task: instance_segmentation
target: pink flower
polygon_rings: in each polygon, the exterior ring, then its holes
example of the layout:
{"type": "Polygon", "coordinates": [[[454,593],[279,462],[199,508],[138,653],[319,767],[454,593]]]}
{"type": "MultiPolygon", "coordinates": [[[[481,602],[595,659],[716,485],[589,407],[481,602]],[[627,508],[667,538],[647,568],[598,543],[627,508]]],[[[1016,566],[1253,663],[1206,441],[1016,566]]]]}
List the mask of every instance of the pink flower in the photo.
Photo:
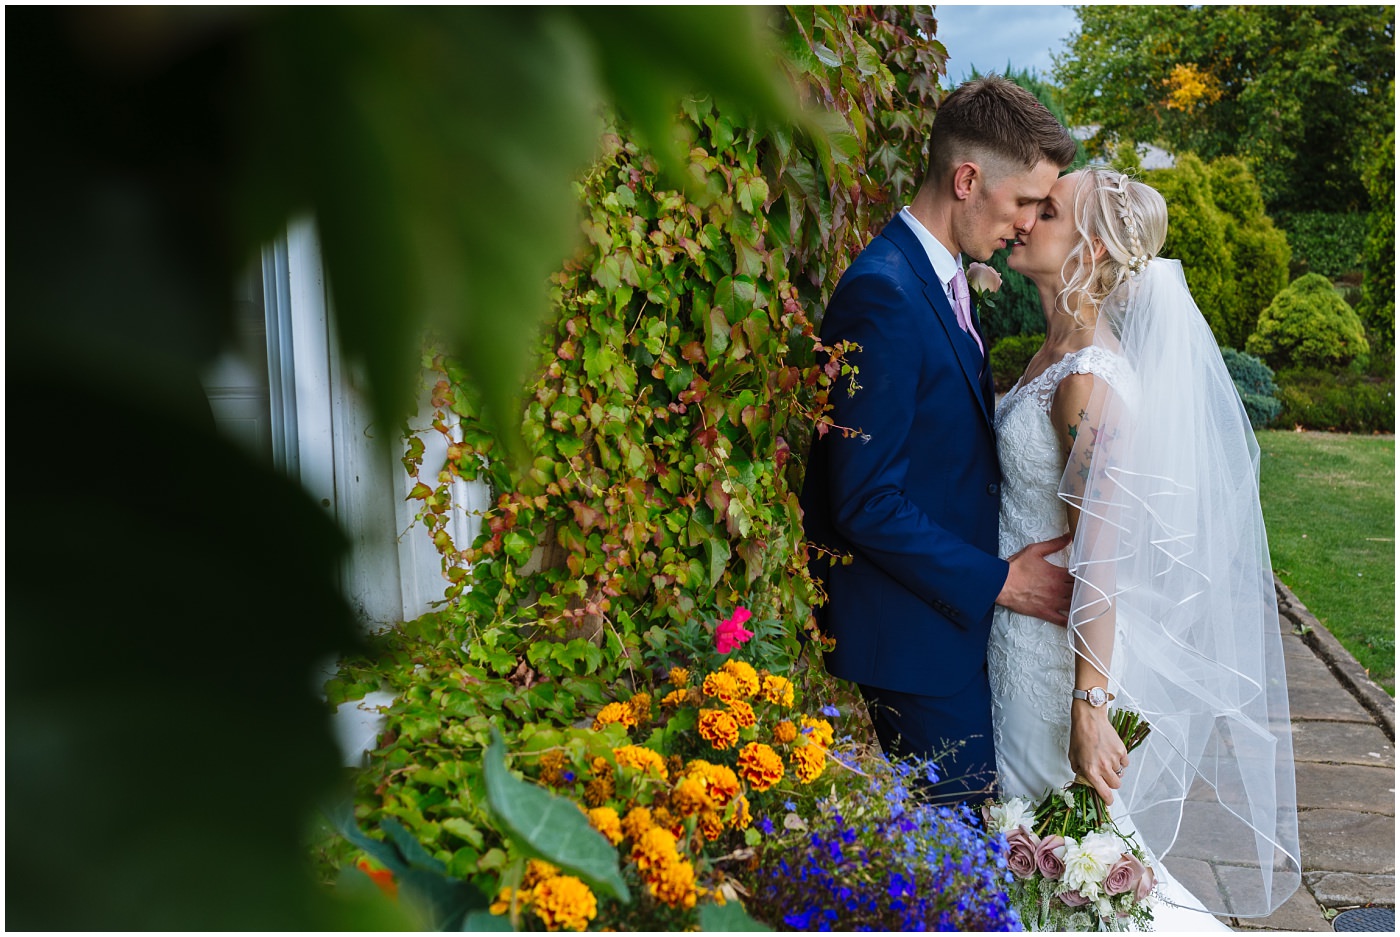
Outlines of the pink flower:
{"type": "Polygon", "coordinates": [[[1063,862],[1066,846],[1064,838],[1059,835],[1050,835],[1043,838],[1035,849],[1035,856],[1036,864],[1042,876],[1046,879],[1052,881],[1058,880],[1063,874],[1064,870],[1063,862]]]}
{"type": "Polygon", "coordinates": [[[967,268],[965,274],[970,288],[980,296],[985,293],[997,293],[1002,285],[1002,277],[994,268],[982,263],[970,263],[967,268]]]}
{"type": "Polygon", "coordinates": [[[1123,853],[1120,858],[1109,870],[1104,882],[1104,892],[1109,895],[1115,895],[1135,890],[1146,870],[1144,864],[1136,857],[1129,853],[1123,853]]]}
{"type": "Polygon", "coordinates": [[[1029,879],[1037,871],[1036,848],[1040,841],[1038,837],[1023,826],[1019,826],[1006,835],[1008,844],[1007,861],[1008,868],[1020,879],[1029,879]]]}
{"type": "Polygon", "coordinates": [[[1085,897],[1077,890],[1073,890],[1062,893],[1058,897],[1066,906],[1073,907],[1079,907],[1089,904],[1089,899],[1085,897]]]}
{"type": "Polygon", "coordinates": [[[1139,902],[1146,900],[1156,883],[1155,873],[1152,868],[1149,866],[1144,869],[1143,875],[1137,883],[1134,896],[1136,901],[1139,902]]]}
{"type": "Polygon", "coordinates": [[[721,622],[716,629],[716,643],[717,651],[721,654],[727,654],[753,637],[753,632],[742,627],[743,623],[751,618],[751,614],[746,608],[737,607],[732,617],[721,622]]]}

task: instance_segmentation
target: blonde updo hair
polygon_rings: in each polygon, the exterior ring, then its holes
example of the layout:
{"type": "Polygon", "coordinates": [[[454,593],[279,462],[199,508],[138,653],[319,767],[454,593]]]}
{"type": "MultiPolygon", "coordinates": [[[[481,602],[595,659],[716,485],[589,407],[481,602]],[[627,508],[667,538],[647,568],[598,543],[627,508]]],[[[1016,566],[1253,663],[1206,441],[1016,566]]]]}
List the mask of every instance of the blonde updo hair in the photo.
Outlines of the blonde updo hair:
{"type": "Polygon", "coordinates": [[[1061,268],[1061,278],[1065,285],[1056,296],[1057,305],[1083,325],[1075,300],[1082,295],[1095,310],[1112,291],[1129,277],[1141,271],[1161,249],[1167,233],[1167,209],[1163,197],[1151,187],[1112,169],[1084,169],[1074,189],[1073,216],[1079,239],[1061,268]],[[1106,255],[1095,258],[1093,247],[1095,237],[1104,245],[1106,255]]]}

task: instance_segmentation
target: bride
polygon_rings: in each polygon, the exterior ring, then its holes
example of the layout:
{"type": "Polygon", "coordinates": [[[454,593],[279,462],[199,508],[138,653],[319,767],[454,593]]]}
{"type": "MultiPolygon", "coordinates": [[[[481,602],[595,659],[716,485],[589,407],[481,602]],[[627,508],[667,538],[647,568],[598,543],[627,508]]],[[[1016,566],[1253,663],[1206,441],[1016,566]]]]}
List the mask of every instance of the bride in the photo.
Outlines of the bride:
{"type": "Polygon", "coordinates": [[[1036,799],[1080,776],[1111,803],[1120,828],[1132,829],[1157,862],[1161,891],[1155,921],[1159,930],[1228,929],[1208,915],[1267,916],[1297,888],[1300,876],[1292,753],[1279,626],[1258,494],[1258,447],[1217,347],[1190,294],[1178,261],[1157,258],[1167,227],[1166,206],[1158,192],[1113,170],[1086,169],[1058,179],[1033,229],[1013,245],[1008,265],[1036,283],[1046,314],[1046,341],[996,411],[995,425],[1004,479],[1000,523],[1001,556],[1070,531],[1074,538],[1065,561],[1077,579],[1067,629],[996,607],[988,657],[998,774],[1003,795],[1036,799]],[[1147,741],[1130,756],[1108,722],[1115,705],[1140,712],[1153,727],[1147,741]],[[1163,860],[1191,883],[1194,896],[1163,871],[1163,860]]]}

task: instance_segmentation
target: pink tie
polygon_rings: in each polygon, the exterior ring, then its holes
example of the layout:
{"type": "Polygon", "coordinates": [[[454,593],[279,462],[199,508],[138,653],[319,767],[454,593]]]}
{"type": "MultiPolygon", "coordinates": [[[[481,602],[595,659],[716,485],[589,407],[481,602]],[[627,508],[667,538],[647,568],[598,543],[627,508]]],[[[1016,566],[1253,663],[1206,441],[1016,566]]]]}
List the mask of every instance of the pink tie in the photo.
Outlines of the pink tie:
{"type": "Polygon", "coordinates": [[[964,270],[960,265],[952,281],[953,290],[955,299],[955,312],[958,323],[963,330],[973,338],[977,345],[981,354],[985,355],[985,350],[981,340],[971,322],[969,288],[964,270]]]}

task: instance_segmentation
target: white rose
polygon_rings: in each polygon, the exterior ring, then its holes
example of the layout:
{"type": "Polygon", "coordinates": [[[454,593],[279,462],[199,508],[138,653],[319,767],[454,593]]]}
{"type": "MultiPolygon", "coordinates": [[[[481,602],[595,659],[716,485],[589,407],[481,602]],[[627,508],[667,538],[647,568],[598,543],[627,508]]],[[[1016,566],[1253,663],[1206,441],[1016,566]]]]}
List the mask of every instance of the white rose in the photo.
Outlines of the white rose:
{"type": "Polygon", "coordinates": [[[1024,825],[1028,830],[1034,826],[1034,817],[1030,802],[1021,798],[1012,798],[1005,803],[993,805],[990,809],[990,832],[995,833],[1006,833],[1024,825]]]}
{"type": "Polygon", "coordinates": [[[982,263],[970,263],[965,272],[970,289],[979,294],[998,292],[1002,284],[1002,277],[994,268],[982,263]]]}
{"type": "Polygon", "coordinates": [[[1091,900],[1096,900],[1099,896],[1100,887],[1112,865],[1117,861],[1123,850],[1123,843],[1120,837],[1110,833],[1095,832],[1090,834],[1078,843],[1068,840],[1064,860],[1065,871],[1062,880],[1069,889],[1076,890],[1091,900]]]}

